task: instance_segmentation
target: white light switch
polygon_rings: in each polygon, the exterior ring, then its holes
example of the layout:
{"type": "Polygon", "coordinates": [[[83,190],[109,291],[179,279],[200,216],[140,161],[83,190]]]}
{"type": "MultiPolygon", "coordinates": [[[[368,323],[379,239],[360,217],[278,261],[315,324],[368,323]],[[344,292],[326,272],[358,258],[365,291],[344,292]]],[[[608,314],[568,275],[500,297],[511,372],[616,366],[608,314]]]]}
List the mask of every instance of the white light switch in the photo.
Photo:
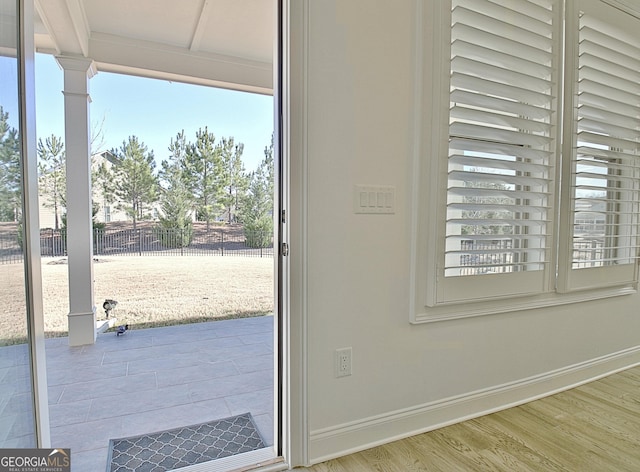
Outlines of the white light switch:
{"type": "Polygon", "coordinates": [[[369,185],[356,185],[354,189],[354,213],[384,214],[391,214],[395,213],[395,186],[369,185]]]}
{"type": "Polygon", "coordinates": [[[360,200],[359,201],[359,205],[360,207],[364,207],[368,206],[368,192],[361,191],[360,193],[359,191],[359,196],[360,200]]]}

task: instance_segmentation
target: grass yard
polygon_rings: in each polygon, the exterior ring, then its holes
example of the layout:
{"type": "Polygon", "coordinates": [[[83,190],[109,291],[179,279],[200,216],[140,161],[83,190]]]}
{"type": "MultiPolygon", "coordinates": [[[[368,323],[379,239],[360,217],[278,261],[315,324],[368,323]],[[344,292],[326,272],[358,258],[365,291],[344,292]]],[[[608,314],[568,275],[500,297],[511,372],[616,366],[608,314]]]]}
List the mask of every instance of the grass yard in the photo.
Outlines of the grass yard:
{"type": "MultiPolygon", "coordinates": [[[[128,323],[133,329],[271,314],[273,310],[273,258],[195,256],[122,256],[101,258],[94,264],[94,292],[98,319],[104,319],[102,304],[105,298],[118,300],[118,306],[112,313],[118,320],[118,324],[128,323]]],[[[42,267],[45,332],[47,337],[67,335],[68,293],[67,265],[60,259],[43,258],[42,267]]],[[[4,315],[0,320],[0,345],[21,342],[24,338],[24,290],[20,287],[23,280],[21,264],[0,265],[0,272],[6,279],[0,288],[0,298],[5,302],[4,315]]]]}

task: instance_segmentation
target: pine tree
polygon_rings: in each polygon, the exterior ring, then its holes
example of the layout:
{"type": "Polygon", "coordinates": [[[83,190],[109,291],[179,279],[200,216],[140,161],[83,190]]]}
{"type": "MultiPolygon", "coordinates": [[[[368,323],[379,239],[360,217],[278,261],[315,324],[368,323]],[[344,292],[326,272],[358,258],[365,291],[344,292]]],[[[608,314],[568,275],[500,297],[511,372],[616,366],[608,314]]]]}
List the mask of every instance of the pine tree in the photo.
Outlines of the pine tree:
{"type": "Polygon", "coordinates": [[[60,230],[60,218],[65,213],[66,203],[66,157],[62,138],[56,136],[52,134],[43,141],[39,138],[37,147],[39,175],[39,188],[40,192],[43,197],[43,206],[53,209],[54,215],[54,230],[60,230]]]}
{"type": "Polygon", "coordinates": [[[175,140],[172,138],[168,149],[170,153],[169,161],[163,161],[163,168],[167,162],[167,165],[176,166],[183,171],[186,171],[187,161],[187,153],[189,146],[186,139],[184,130],[181,130],[176,136],[175,140]]]}
{"type": "Polygon", "coordinates": [[[17,130],[9,125],[9,115],[0,104],[0,221],[20,221],[22,216],[22,192],[20,146],[19,135],[17,130]]]}
{"type": "Polygon", "coordinates": [[[161,169],[159,172],[159,178],[162,188],[165,189],[172,187],[169,183],[178,176],[182,180],[185,187],[189,190],[191,186],[192,178],[189,172],[189,164],[187,160],[187,155],[190,145],[187,141],[183,130],[177,134],[175,140],[173,137],[168,148],[170,154],[169,159],[161,161],[161,169]]]}
{"type": "Polygon", "coordinates": [[[265,157],[256,171],[250,174],[250,184],[242,205],[241,218],[243,224],[247,245],[251,247],[265,247],[270,244],[273,231],[273,207],[274,185],[273,139],[273,137],[270,146],[264,149],[265,157]]]}
{"type": "Polygon", "coordinates": [[[162,214],[159,220],[159,236],[164,245],[170,247],[184,247],[189,245],[191,241],[193,232],[193,227],[191,215],[192,213],[193,203],[191,194],[185,183],[183,172],[185,172],[177,165],[165,167],[163,174],[163,184],[160,198],[162,214]]]}
{"type": "Polygon", "coordinates": [[[146,145],[140,142],[136,136],[130,136],[128,141],[124,141],[121,147],[111,152],[121,160],[118,165],[114,167],[116,176],[115,185],[115,194],[122,202],[121,207],[133,219],[133,228],[137,229],[137,222],[147,216],[148,207],[157,200],[157,193],[158,181],[154,173],[155,167],[153,152],[149,152],[146,145]]]}
{"type": "Polygon", "coordinates": [[[162,214],[159,220],[159,236],[165,246],[174,247],[184,247],[190,244],[193,232],[192,227],[193,197],[188,186],[189,181],[187,170],[186,155],[188,147],[183,129],[171,142],[168,148],[170,152],[169,160],[161,163],[162,168],[160,172],[161,190],[160,198],[162,214]]]}
{"type": "Polygon", "coordinates": [[[221,208],[221,199],[225,185],[222,160],[219,147],[215,146],[215,137],[206,127],[198,130],[196,134],[196,143],[188,145],[186,152],[185,169],[185,178],[187,182],[187,187],[194,197],[196,212],[196,220],[201,221],[206,221],[207,232],[210,228],[210,222],[221,208]]]}
{"type": "Polygon", "coordinates": [[[233,137],[228,138],[223,138],[219,146],[225,173],[225,194],[222,201],[227,210],[228,223],[231,224],[237,220],[237,214],[241,199],[247,190],[249,182],[242,160],[244,145],[243,143],[235,144],[233,137]]]}

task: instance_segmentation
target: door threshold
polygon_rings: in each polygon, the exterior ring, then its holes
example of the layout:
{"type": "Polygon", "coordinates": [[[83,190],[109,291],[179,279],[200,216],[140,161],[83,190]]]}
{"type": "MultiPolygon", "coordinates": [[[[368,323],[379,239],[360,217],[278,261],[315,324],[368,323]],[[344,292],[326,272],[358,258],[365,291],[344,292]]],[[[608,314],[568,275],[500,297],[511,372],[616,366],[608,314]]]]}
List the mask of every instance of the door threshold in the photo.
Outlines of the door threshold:
{"type": "Polygon", "coordinates": [[[287,468],[282,457],[277,457],[272,446],[223,458],[212,461],[192,465],[176,469],[175,472],[226,472],[263,471],[269,471],[286,470],[287,468]]]}

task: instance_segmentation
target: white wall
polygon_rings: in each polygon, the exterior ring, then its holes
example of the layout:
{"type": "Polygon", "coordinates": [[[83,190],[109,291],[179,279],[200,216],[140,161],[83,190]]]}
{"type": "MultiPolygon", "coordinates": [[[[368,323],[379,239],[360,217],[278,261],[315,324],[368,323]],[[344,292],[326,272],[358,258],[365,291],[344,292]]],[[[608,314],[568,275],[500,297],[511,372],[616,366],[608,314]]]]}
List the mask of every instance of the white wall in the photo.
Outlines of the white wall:
{"type": "Polygon", "coordinates": [[[640,296],[634,295],[572,305],[422,325],[409,325],[411,139],[414,0],[313,0],[308,2],[307,65],[295,59],[293,69],[307,68],[306,116],[291,116],[294,123],[307,119],[306,155],[292,157],[306,164],[308,183],[295,198],[306,200],[307,237],[296,247],[306,246],[304,274],[293,273],[293,277],[307,277],[306,305],[308,329],[308,382],[309,458],[311,463],[472,416],[572,385],[640,361],[640,296]],[[352,206],[354,184],[396,185],[396,213],[392,215],[355,215],[352,206]],[[335,379],[333,351],[345,346],[353,347],[353,376],[335,379]]]}

